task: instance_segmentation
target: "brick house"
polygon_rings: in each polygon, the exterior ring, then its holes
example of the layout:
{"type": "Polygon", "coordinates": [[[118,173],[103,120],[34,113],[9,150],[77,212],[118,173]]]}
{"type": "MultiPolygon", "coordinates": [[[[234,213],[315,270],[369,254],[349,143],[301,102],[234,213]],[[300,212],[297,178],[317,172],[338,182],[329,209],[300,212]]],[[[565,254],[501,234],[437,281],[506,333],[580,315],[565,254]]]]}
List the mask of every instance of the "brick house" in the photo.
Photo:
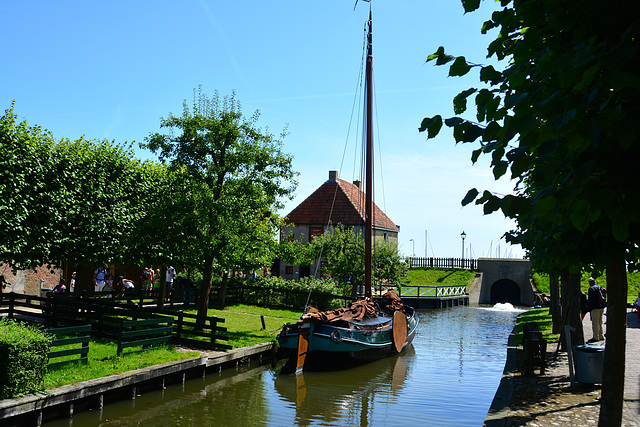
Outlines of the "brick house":
{"type": "MultiPolygon", "coordinates": [[[[365,203],[365,194],[362,190],[359,181],[351,183],[338,178],[338,171],[329,171],[329,179],[286,216],[287,220],[293,226],[282,228],[280,238],[287,238],[291,233],[296,240],[306,243],[312,241],[314,237],[323,235],[329,223],[334,224],[340,224],[352,228],[357,232],[363,232],[365,223],[364,209],[365,203]],[[335,201],[332,206],[335,194],[335,201]]],[[[380,239],[389,241],[397,245],[399,228],[374,202],[373,225],[373,232],[374,240],[380,239]]],[[[306,266],[293,265],[277,262],[272,272],[286,279],[293,279],[297,280],[302,277],[311,276],[315,270],[316,265],[306,266]]]]}

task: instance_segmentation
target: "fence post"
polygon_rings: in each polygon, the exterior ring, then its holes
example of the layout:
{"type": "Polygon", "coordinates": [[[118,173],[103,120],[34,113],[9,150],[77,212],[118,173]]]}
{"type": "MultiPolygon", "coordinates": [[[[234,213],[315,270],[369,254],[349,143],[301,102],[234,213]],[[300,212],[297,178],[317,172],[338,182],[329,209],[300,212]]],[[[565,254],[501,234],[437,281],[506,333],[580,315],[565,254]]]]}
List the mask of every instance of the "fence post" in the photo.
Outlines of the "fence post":
{"type": "Polygon", "coordinates": [[[209,318],[210,326],[211,340],[212,346],[215,346],[216,340],[215,341],[217,322],[217,316],[213,316],[209,318]]]}
{"type": "Polygon", "coordinates": [[[178,342],[181,338],[181,334],[182,330],[184,313],[183,310],[179,310],[178,313],[178,322],[176,330],[177,338],[178,342]]]}
{"type": "Polygon", "coordinates": [[[12,291],[9,295],[9,307],[8,318],[13,319],[14,315],[15,297],[15,293],[12,291]]]}

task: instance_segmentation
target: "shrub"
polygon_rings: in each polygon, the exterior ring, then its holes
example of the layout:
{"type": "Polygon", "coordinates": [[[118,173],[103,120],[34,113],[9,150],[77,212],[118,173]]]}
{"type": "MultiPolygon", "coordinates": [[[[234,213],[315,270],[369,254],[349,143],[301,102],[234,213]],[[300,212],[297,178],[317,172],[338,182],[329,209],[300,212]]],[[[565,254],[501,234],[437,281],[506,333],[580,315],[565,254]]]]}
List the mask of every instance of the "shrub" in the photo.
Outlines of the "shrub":
{"type": "Polygon", "coordinates": [[[342,306],[342,301],[332,297],[335,295],[342,295],[342,290],[337,286],[337,282],[331,278],[314,279],[310,277],[304,277],[300,281],[286,280],[280,277],[262,277],[248,280],[246,284],[254,289],[244,291],[242,301],[246,304],[264,305],[299,308],[305,307],[307,304],[322,309],[336,308],[342,306]]]}
{"type": "Polygon", "coordinates": [[[3,319],[0,323],[0,399],[19,397],[28,394],[44,390],[44,377],[48,360],[48,354],[51,344],[51,338],[43,332],[32,326],[26,326],[8,319],[3,319]]]}

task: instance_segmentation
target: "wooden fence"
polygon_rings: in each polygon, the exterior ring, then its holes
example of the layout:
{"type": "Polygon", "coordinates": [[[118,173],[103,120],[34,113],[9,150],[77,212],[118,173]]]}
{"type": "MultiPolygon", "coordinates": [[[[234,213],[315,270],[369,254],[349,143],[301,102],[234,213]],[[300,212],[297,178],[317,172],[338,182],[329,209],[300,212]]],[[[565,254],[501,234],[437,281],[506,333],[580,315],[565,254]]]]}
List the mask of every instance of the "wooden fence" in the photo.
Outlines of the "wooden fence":
{"type": "Polygon", "coordinates": [[[440,268],[464,269],[477,270],[477,259],[448,258],[418,257],[409,257],[409,268],[421,267],[440,268]]]}
{"type": "Polygon", "coordinates": [[[46,332],[56,336],[51,345],[52,348],[80,344],[80,347],[58,350],[53,350],[48,353],[49,362],[47,366],[51,369],[56,368],[71,363],[79,361],[83,363],[87,363],[88,359],[90,336],[92,327],[90,323],[85,325],[68,327],[49,328],[46,332]],[[78,358],[60,361],[50,362],[53,359],[74,355],[78,355],[78,358]]]}
{"type": "MultiPolygon", "coordinates": [[[[6,314],[10,318],[19,318],[26,321],[42,323],[55,326],[77,325],[81,323],[89,323],[93,325],[92,333],[97,337],[111,339],[119,342],[123,341],[123,330],[139,327],[143,324],[123,324],[123,322],[163,318],[172,315],[171,320],[180,334],[173,331],[173,340],[179,343],[183,342],[185,333],[189,335],[194,335],[199,326],[193,326],[193,319],[198,320],[198,316],[185,314],[173,310],[139,306],[122,302],[117,298],[86,298],[71,294],[50,294],[46,297],[42,297],[10,293],[5,295],[0,304],[0,314],[6,314]]],[[[208,339],[199,343],[204,347],[215,350],[221,350],[230,349],[228,345],[219,342],[229,339],[222,335],[227,329],[217,325],[225,320],[212,315],[199,320],[205,326],[197,335],[208,339]]],[[[125,338],[130,338],[126,333],[125,338]]],[[[123,295],[124,300],[128,299],[123,295]]]]}
{"type": "Polygon", "coordinates": [[[466,286],[408,286],[402,288],[400,296],[408,298],[437,298],[466,295],[466,286]]]}
{"type": "Polygon", "coordinates": [[[136,347],[144,347],[155,344],[166,343],[170,341],[173,330],[173,318],[164,316],[140,320],[122,320],[121,322],[117,350],[117,356],[121,355],[125,348],[136,347]]]}

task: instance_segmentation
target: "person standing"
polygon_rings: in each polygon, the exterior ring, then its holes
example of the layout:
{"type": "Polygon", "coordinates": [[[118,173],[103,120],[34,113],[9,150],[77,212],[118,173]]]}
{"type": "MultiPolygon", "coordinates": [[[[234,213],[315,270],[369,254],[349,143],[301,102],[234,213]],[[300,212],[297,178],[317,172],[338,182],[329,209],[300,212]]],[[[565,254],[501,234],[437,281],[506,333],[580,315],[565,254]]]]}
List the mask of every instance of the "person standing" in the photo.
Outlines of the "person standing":
{"type": "Polygon", "coordinates": [[[70,278],[69,292],[74,292],[75,288],[76,278],[76,272],[72,272],[71,279],[70,278]]]}
{"type": "Polygon", "coordinates": [[[171,290],[173,286],[174,277],[176,276],[176,272],[174,268],[172,266],[168,266],[167,268],[166,275],[166,288],[167,290],[171,290]]]}
{"type": "Polygon", "coordinates": [[[594,278],[589,278],[589,284],[590,286],[588,291],[587,304],[590,311],[593,333],[593,337],[587,342],[604,341],[603,324],[603,312],[606,305],[606,290],[597,284],[594,278]]]}
{"type": "Polygon", "coordinates": [[[106,269],[102,266],[99,266],[94,273],[94,292],[98,292],[102,291],[105,284],[105,277],[107,273],[106,269]]]}
{"type": "Polygon", "coordinates": [[[640,321],[640,292],[638,292],[638,296],[635,301],[635,304],[637,316],[637,320],[640,321]]]}

